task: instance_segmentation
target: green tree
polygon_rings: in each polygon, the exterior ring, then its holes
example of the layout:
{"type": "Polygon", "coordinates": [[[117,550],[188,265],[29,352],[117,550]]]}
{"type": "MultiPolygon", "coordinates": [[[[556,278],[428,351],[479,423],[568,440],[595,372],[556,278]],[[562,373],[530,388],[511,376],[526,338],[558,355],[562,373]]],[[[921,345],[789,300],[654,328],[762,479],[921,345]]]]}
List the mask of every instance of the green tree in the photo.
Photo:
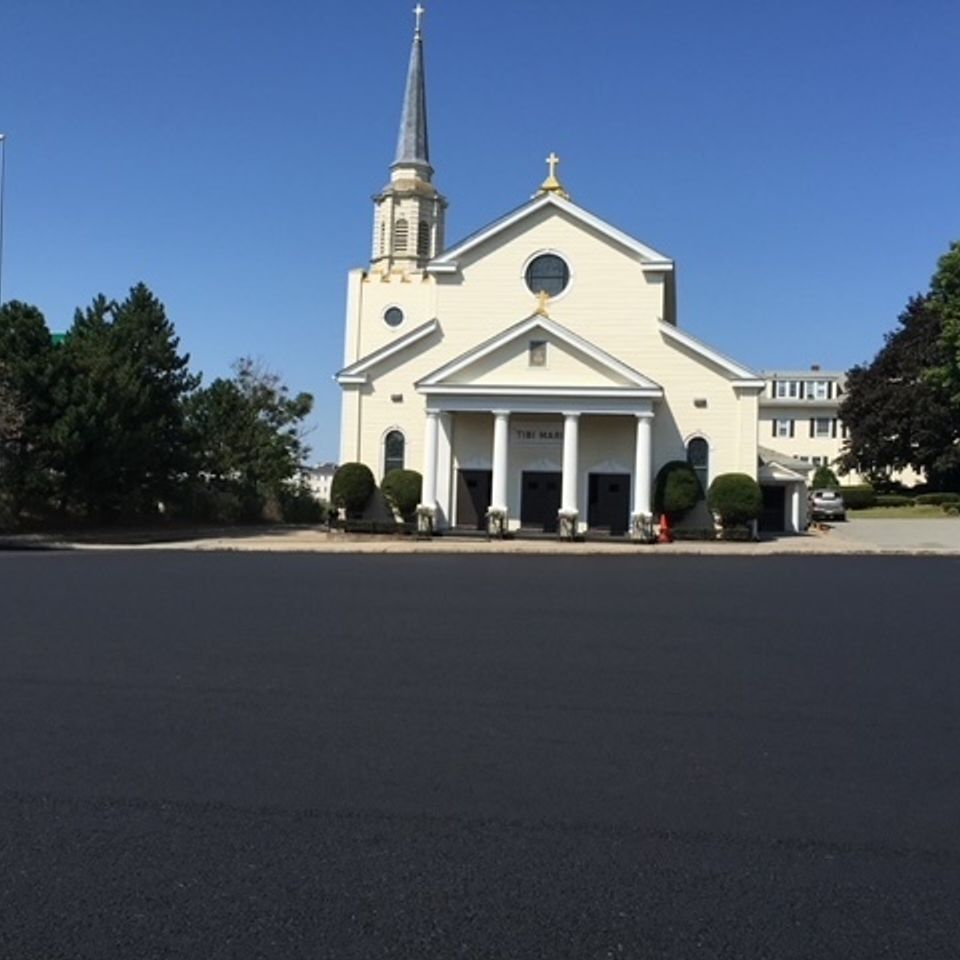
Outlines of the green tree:
{"type": "Polygon", "coordinates": [[[811,488],[815,490],[838,487],[838,479],[835,473],[826,465],[820,465],[814,473],[811,483],[811,488]]]}
{"type": "Polygon", "coordinates": [[[960,250],[956,243],[940,262],[927,294],[912,298],[899,318],[898,328],[886,336],[884,345],[871,363],[854,367],[847,376],[847,393],[839,412],[850,434],[840,467],[880,479],[893,471],[910,467],[925,474],[932,486],[952,486],[960,482],[960,407],[954,386],[956,349],[951,360],[952,333],[956,325],[953,319],[960,304],[960,250]]]}
{"type": "Polygon", "coordinates": [[[364,464],[352,461],[339,466],[334,476],[331,488],[331,499],[334,505],[345,510],[348,518],[360,517],[377,487],[371,470],[364,464]]]}
{"type": "Polygon", "coordinates": [[[236,492],[244,503],[244,514],[251,519],[258,518],[264,505],[280,503],[289,485],[297,475],[309,451],[304,442],[303,421],[312,410],[313,398],[308,392],[292,395],[277,375],[265,370],[248,357],[235,362],[233,378],[220,378],[193,394],[186,405],[194,453],[194,469],[205,484],[236,492]]]}
{"type": "Polygon", "coordinates": [[[398,512],[405,521],[409,522],[415,519],[417,507],[421,500],[422,482],[422,476],[418,471],[401,469],[392,471],[385,476],[381,483],[381,490],[391,507],[398,512]]]}
{"type": "Polygon", "coordinates": [[[711,511],[720,517],[721,524],[725,529],[744,525],[758,519],[762,510],[762,493],[759,485],[753,477],[743,473],[728,473],[719,475],[711,483],[708,493],[708,505],[711,511]]]}
{"type": "Polygon", "coordinates": [[[141,282],[121,304],[99,295],[85,311],[77,311],[60,353],[57,398],[60,414],[54,430],[62,479],[62,505],[96,516],[149,514],[181,484],[190,462],[184,419],[183,401],[199,382],[189,371],[189,355],[179,353],[179,340],[161,302],[141,282]]]}
{"type": "Polygon", "coordinates": [[[50,333],[42,313],[35,307],[16,301],[11,301],[0,307],[0,498],[8,515],[15,521],[25,510],[42,510],[50,493],[50,454],[49,443],[52,412],[50,394],[53,372],[53,347],[50,333]]]}
{"type": "Polygon", "coordinates": [[[657,475],[654,490],[654,509],[657,514],[666,514],[672,522],[676,522],[689,512],[704,495],[696,473],[687,461],[670,461],[661,468],[657,475]]]}
{"type": "Polygon", "coordinates": [[[952,243],[948,252],[938,261],[938,269],[932,280],[930,297],[940,311],[943,326],[942,343],[945,352],[944,363],[936,373],[937,378],[946,390],[954,409],[960,411],[960,241],[952,243]]]}

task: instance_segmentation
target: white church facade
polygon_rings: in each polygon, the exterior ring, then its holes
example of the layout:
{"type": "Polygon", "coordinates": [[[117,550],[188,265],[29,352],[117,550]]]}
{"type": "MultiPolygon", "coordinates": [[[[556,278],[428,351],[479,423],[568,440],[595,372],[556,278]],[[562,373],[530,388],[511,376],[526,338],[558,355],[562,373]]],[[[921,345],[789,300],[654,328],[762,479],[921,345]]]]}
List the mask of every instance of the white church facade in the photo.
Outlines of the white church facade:
{"type": "Polygon", "coordinates": [[[758,446],[759,401],[767,386],[765,378],[684,332],[677,321],[674,262],[579,206],[567,195],[556,174],[557,157],[549,157],[549,175],[531,200],[461,242],[444,246],[445,201],[434,185],[428,144],[422,34],[418,8],[396,156],[387,186],[376,196],[371,264],[349,273],[344,364],[337,376],[342,392],[340,460],[367,463],[378,480],[397,466],[418,470],[423,476],[421,519],[436,531],[459,528],[579,532],[592,529],[620,533],[650,529],[654,476],[667,461],[689,460],[706,488],[719,473],[740,472],[759,479],[783,529],[803,529],[805,501],[805,469],[758,446]]]}

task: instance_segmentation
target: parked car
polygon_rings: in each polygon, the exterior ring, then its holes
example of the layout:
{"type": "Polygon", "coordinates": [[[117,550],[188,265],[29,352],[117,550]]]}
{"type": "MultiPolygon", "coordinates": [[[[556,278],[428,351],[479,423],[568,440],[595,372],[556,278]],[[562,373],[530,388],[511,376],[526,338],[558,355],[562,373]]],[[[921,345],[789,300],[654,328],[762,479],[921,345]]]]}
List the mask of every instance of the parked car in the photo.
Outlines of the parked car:
{"type": "Polygon", "coordinates": [[[835,490],[815,490],[809,495],[809,512],[811,520],[835,520],[846,521],[846,508],[841,494],[835,490]]]}

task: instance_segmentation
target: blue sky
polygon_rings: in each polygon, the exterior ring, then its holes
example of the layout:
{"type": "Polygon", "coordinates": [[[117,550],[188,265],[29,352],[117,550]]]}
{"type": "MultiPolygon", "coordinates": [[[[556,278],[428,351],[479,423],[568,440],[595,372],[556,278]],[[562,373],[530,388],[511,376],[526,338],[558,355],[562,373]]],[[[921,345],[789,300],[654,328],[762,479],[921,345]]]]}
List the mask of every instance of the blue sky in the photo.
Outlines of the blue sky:
{"type": "MultiPolygon", "coordinates": [[[[748,365],[844,368],[873,356],[910,295],[925,288],[938,258],[960,234],[960,125],[956,73],[960,12],[955,0],[813,0],[802,4],[693,0],[666,5],[624,0],[520,0],[499,4],[428,0],[425,30],[432,158],[439,187],[449,199],[448,235],[452,242],[527,199],[545,175],[544,157],[553,149],[562,157],[561,177],[577,203],[678,260],[680,326],[748,365]]],[[[101,292],[118,298],[141,279],[164,301],[195,367],[212,379],[240,355],[258,356],[296,388],[315,393],[314,461],[336,457],[339,397],[330,375],[340,366],[346,270],[368,258],[373,194],[384,184],[393,152],[412,28],[411,0],[355,0],[351,3],[232,0],[4,0],[0,14],[0,131],[7,134],[4,296],[38,304],[55,331],[67,328],[75,308],[101,292]]]]}

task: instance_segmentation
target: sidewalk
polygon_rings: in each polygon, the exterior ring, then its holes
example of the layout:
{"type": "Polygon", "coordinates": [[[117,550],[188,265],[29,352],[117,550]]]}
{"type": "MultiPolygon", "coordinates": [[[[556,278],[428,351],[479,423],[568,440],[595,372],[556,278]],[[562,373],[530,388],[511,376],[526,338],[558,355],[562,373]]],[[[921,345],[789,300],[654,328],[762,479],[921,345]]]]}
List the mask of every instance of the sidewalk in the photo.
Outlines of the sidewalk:
{"type": "Polygon", "coordinates": [[[541,539],[492,540],[446,536],[425,540],[405,537],[347,534],[314,528],[280,527],[272,528],[239,528],[202,531],[114,531],[76,535],[35,534],[0,537],[0,550],[72,550],[76,551],[143,550],[306,552],[341,554],[483,554],[574,556],[667,556],[712,555],[748,556],[901,555],[960,555],[960,542],[941,541],[913,543],[908,537],[901,543],[877,543],[840,534],[834,529],[766,539],[758,543],[722,542],[683,542],[649,545],[624,541],[572,543],[541,539]]]}

